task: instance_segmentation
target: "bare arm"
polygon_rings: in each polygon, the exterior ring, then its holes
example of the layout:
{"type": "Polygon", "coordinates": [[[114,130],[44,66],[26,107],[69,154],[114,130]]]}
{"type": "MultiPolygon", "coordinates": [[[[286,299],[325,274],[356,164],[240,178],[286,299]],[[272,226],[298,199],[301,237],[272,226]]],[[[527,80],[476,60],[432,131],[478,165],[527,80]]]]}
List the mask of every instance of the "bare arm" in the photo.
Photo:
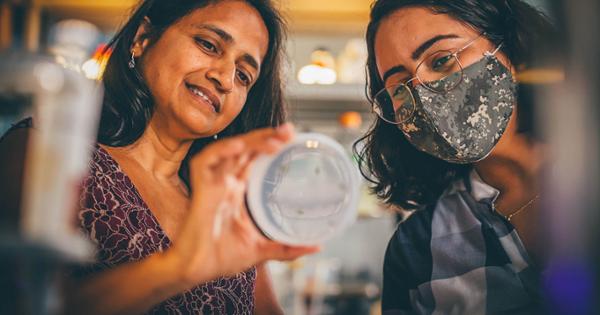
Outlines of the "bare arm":
{"type": "Polygon", "coordinates": [[[157,304],[187,289],[185,282],[180,280],[175,263],[170,261],[167,256],[159,253],[140,261],[129,263],[83,280],[78,283],[72,283],[67,287],[66,302],[66,314],[139,314],[147,311],[157,304]]]}
{"type": "MultiPolygon", "coordinates": [[[[179,277],[173,263],[168,261],[162,254],[156,254],[144,260],[127,264],[121,267],[110,270],[77,283],[69,283],[67,286],[65,311],[74,314],[131,314],[142,313],[161,301],[187,289],[182,282],[178,281],[179,277]]],[[[22,179],[27,145],[29,136],[35,130],[28,128],[21,128],[11,131],[0,143],[0,188],[0,202],[1,208],[0,219],[4,225],[18,227],[21,196],[22,179]]]]}
{"type": "Polygon", "coordinates": [[[265,314],[282,315],[284,314],[278,302],[273,290],[271,278],[268,270],[266,264],[261,264],[256,267],[257,277],[256,276],[255,299],[255,314],[265,314]]]}
{"type": "Polygon", "coordinates": [[[290,260],[305,254],[315,252],[317,247],[293,247],[280,244],[264,238],[256,228],[243,207],[244,194],[249,165],[258,154],[276,152],[291,136],[291,130],[277,132],[272,129],[264,129],[246,135],[220,141],[210,145],[191,160],[191,183],[192,191],[189,209],[184,224],[172,241],[171,247],[164,252],[153,255],[141,261],[129,263],[101,273],[96,276],[74,284],[67,304],[69,313],[104,314],[130,314],[141,313],[161,302],[190,288],[218,277],[236,274],[268,259],[290,260]]]}

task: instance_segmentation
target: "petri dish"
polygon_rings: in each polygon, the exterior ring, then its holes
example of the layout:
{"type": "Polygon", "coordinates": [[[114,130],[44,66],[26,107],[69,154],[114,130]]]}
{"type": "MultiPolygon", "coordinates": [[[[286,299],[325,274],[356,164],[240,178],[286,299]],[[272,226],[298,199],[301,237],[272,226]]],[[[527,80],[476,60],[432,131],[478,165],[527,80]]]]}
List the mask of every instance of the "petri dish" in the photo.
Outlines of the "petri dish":
{"type": "Polygon", "coordinates": [[[332,237],[351,224],[356,220],[360,179],[358,170],[348,154],[340,144],[330,137],[317,133],[300,133],[276,155],[259,157],[252,168],[248,184],[247,197],[248,209],[256,225],[268,238],[291,245],[307,245],[318,244],[332,237]]]}

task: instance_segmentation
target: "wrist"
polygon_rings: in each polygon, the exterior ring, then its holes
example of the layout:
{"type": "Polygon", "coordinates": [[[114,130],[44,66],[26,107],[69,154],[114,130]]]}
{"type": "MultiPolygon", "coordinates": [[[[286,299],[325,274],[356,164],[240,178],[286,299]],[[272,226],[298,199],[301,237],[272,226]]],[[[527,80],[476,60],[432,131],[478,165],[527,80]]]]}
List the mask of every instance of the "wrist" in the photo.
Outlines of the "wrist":
{"type": "Polygon", "coordinates": [[[164,288],[170,292],[180,293],[194,286],[187,276],[182,262],[176,255],[172,255],[170,251],[158,253],[151,258],[156,261],[157,271],[157,275],[163,278],[164,288]]]}
{"type": "Polygon", "coordinates": [[[180,292],[184,291],[211,280],[207,273],[207,269],[203,262],[192,259],[192,260],[182,257],[176,253],[172,248],[166,251],[157,255],[157,258],[160,262],[162,273],[168,278],[167,281],[169,287],[176,288],[180,292]]]}

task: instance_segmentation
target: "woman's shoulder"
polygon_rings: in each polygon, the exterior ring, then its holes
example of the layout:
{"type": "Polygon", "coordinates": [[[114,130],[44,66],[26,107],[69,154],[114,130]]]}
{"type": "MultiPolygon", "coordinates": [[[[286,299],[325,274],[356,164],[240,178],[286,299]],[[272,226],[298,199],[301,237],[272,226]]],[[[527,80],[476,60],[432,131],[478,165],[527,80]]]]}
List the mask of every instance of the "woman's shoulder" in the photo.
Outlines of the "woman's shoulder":
{"type": "Polygon", "coordinates": [[[425,271],[431,264],[431,251],[430,247],[432,231],[432,218],[435,204],[415,211],[403,221],[399,223],[387,246],[385,257],[385,267],[390,267],[396,270],[404,270],[413,272],[419,270],[425,271]]]}
{"type": "Polygon", "coordinates": [[[114,200],[114,205],[128,205],[142,207],[146,205],[137,193],[133,184],[126,174],[122,170],[116,161],[111,157],[109,153],[98,144],[93,147],[89,165],[89,170],[87,175],[83,181],[83,185],[82,208],[96,208],[97,204],[108,199],[114,200]]]}
{"type": "Polygon", "coordinates": [[[115,188],[128,190],[133,189],[129,179],[116,161],[110,154],[110,153],[99,144],[95,144],[92,150],[89,162],[89,169],[88,178],[94,181],[98,185],[100,185],[106,188],[115,188]]]}
{"type": "Polygon", "coordinates": [[[92,150],[89,164],[90,172],[90,176],[96,176],[100,174],[110,174],[114,175],[120,172],[118,165],[106,150],[102,148],[100,144],[95,144],[92,150]]]}
{"type": "Polygon", "coordinates": [[[408,243],[416,243],[414,242],[429,240],[431,236],[431,229],[433,217],[433,213],[436,205],[425,206],[420,209],[412,211],[403,221],[399,222],[390,242],[401,244],[408,243]]]}
{"type": "MultiPolygon", "coordinates": [[[[475,225],[480,225],[480,222],[473,212],[472,209],[477,201],[471,195],[472,191],[466,186],[463,179],[452,184],[435,203],[424,205],[418,210],[413,211],[405,220],[399,223],[389,245],[392,249],[405,252],[413,249],[426,254],[431,253],[430,245],[433,238],[445,237],[454,233],[467,230],[475,225]]],[[[492,195],[485,195],[491,199],[492,195]]]]}
{"type": "Polygon", "coordinates": [[[165,236],[160,230],[157,223],[151,215],[146,205],[137,192],[129,179],[112,158],[107,151],[97,144],[91,155],[88,174],[83,181],[83,190],[80,196],[80,206],[78,212],[79,225],[87,232],[92,240],[98,244],[100,261],[112,265],[121,263],[125,261],[140,259],[157,250],[166,244],[165,236]],[[145,244],[132,248],[126,247],[132,240],[145,244]]]}
{"type": "Polygon", "coordinates": [[[432,258],[430,246],[431,238],[431,227],[433,206],[415,211],[403,221],[399,223],[395,231],[388,244],[385,255],[383,268],[384,282],[384,288],[382,298],[382,308],[385,310],[403,310],[410,309],[410,304],[411,298],[409,292],[415,289],[430,278],[432,267],[432,258]]]}

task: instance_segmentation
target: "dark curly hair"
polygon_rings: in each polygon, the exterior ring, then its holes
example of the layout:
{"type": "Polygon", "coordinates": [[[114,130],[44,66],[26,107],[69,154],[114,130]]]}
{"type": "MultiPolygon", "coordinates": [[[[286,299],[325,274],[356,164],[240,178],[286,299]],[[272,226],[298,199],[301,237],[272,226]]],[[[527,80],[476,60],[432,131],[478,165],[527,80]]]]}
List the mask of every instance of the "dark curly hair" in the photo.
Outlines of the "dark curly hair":
{"type": "MultiPolygon", "coordinates": [[[[536,67],[556,60],[555,52],[558,46],[555,42],[557,31],[546,16],[522,0],[379,0],[373,3],[366,38],[368,49],[366,94],[371,104],[376,93],[383,88],[383,83],[377,69],[374,45],[376,34],[382,21],[395,11],[409,7],[425,7],[437,14],[446,14],[461,22],[471,26],[485,34],[488,39],[497,45],[503,42],[502,51],[518,70],[530,67],[536,67]]],[[[472,164],[460,165],[443,161],[418,150],[411,145],[398,127],[377,119],[366,134],[355,143],[354,150],[358,157],[361,173],[373,184],[372,191],[389,204],[406,209],[415,209],[435,203],[441,194],[451,182],[468,176],[473,167],[472,164]]],[[[517,113],[518,121],[518,131],[525,134],[532,139],[536,138],[533,126],[534,108],[531,88],[521,83],[519,89],[517,113]]]]}
{"type": "MultiPolygon", "coordinates": [[[[145,131],[154,111],[154,100],[141,74],[128,68],[128,63],[131,55],[130,48],[139,27],[147,16],[150,21],[150,32],[147,36],[151,44],[156,42],[167,28],[195,10],[218,2],[221,0],[174,0],[164,1],[146,0],[141,2],[130,18],[110,42],[107,48],[112,50],[103,78],[103,82],[105,90],[97,142],[110,146],[125,146],[135,142],[145,131]]],[[[277,126],[285,120],[286,113],[282,87],[281,68],[286,34],[285,23],[270,0],[244,0],[259,12],[269,33],[269,44],[257,81],[248,93],[247,100],[241,112],[231,124],[220,133],[220,137],[237,135],[260,127],[277,126]]],[[[180,176],[187,184],[188,180],[188,159],[212,140],[207,138],[195,140],[180,169],[180,176]]]]}

